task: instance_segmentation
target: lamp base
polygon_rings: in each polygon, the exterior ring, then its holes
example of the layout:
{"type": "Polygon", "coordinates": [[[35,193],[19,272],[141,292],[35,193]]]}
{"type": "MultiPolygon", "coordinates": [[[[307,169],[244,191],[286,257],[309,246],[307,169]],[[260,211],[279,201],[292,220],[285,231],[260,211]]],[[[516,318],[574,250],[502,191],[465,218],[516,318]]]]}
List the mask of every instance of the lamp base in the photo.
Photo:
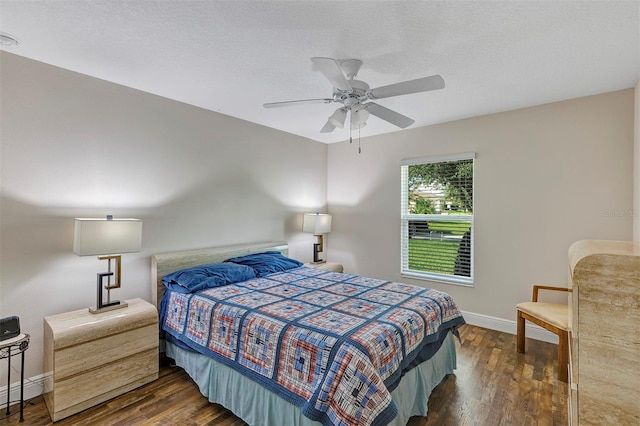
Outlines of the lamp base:
{"type": "Polygon", "coordinates": [[[90,307],[88,311],[92,314],[97,314],[122,308],[126,308],[129,304],[126,302],[114,301],[110,303],[105,305],[99,308],[97,307],[90,307]]]}
{"type": "Polygon", "coordinates": [[[313,253],[313,262],[311,263],[321,263],[325,262],[324,260],[319,258],[319,252],[323,252],[322,243],[322,236],[318,236],[320,241],[320,243],[316,243],[314,244],[313,253]]]}

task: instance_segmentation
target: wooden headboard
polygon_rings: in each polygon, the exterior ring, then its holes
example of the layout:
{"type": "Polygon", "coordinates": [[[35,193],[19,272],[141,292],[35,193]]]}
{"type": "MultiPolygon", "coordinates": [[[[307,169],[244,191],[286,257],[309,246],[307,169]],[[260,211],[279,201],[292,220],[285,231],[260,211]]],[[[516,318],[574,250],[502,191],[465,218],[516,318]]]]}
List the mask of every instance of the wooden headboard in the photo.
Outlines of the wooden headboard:
{"type": "Polygon", "coordinates": [[[258,243],[218,247],[159,254],[151,256],[152,292],[152,303],[158,308],[165,291],[165,287],[162,281],[167,274],[186,268],[201,265],[222,262],[232,257],[268,251],[280,251],[283,255],[288,256],[288,244],[285,242],[265,242],[263,243],[258,243]]]}

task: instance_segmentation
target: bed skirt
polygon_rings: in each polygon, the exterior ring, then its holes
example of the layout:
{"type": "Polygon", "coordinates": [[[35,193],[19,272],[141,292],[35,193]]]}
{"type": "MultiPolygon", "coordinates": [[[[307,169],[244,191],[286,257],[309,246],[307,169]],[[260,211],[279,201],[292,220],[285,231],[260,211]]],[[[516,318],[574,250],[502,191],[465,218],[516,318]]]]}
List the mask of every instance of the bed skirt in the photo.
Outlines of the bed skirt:
{"type": "MultiPolygon", "coordinates": [[[[321,424],[304,416],[299,408],[231,368],[203,354],[182,349],[167,341],[166,346],[166,355],[174,360],[177,366],[183,368],[199,387],[201,393],[211,402],[219,404],[227,408],[251,426],[321,426],[321,424]]],[[[398,408],[398,416],[389,424],[393,426],[405,426],[411,416],[426,416],[428,399],[431,392],[448,374],[452,374],[456,366],[456,349],[453,335],[449,332],[442,345],[433,357],[407,372],[403,377],[399,385],[391,394],[398,408]]]]}

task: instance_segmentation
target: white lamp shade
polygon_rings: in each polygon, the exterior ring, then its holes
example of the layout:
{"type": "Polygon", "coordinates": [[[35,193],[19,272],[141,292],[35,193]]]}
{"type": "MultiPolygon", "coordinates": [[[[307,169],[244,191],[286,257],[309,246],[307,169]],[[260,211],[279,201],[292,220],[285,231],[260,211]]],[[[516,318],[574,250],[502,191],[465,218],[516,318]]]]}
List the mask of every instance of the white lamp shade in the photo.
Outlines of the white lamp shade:
{"type": "Polygon", "coordinates": [[[332,219],[331,215],[327,214],[313,213],[305,213],[303,219],[303,232],[313,233],[314,235],[318,235],[332,232],[331,231],[331,225],[332,219]]]}
{"type": "Polygon", "coordinates": [[[131,252],[139,252],[141,249],[142,221],[138,219],[118,219],[96,218],[75,218],[74,245],[73,252],[80,256],[91,255],[96,255],[117,254],[131,252]]]}
{"type": "Polygon", "coordinates": [[[352,123],[351,126],[351,130],[357,130],[362,128],[366,126],[367,124],[368,123],[364,122],[360,124],[352,123]]]}
{"type": "Polygon", "coordinates": [[[336,127],[341,128],[343,129],[347,114],[347,109],[345,108],[338,108],[328,119],[328,121],[336,127]]]}
{"type": "Polygon", "coordinates": [[[358,104],[353,106],[351,110],[351,120],[352,124],[357,125],[361,125],[366,122],[369,117],[369,111],[363,106],[358,104]]]}

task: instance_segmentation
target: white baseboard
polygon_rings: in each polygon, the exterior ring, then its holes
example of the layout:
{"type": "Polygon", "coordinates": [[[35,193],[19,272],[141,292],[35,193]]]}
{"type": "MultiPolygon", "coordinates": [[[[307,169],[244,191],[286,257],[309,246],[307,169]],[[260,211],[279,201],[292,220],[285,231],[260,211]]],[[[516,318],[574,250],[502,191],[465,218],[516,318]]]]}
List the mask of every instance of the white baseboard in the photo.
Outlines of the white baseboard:
{"type": "MultiPolygon", "coordinates": [[[[499,318],[470,312],[462,311],[462,313],[467,323],[477,326],[503,332],[511,334],[516,334],[516,321],[499,318]]],[[[527,321],[525,327],[525,337],[555,344],[558,344],[558,336],[538,326],[527,321]]]]}
{"type": "MultiPolygon", "coordinates": [[[[24,400],[26,401],[41,395],[43,392],[46,375],[44,374],[28,378],[25,377],[24,384],[24,400]]],[[[9,388],[11,405],[18,404],[20,400],[20,382],[18,381],[12,383],[10,389],[9,388]]],[[[0,406],[4,411],[6,409],[7,394],[8,390],[6,386],[0,388],[0,406]]],[[[19,373],[12,371],[12,378],[14,377],[19,378],[19,373]],[[17,373],[17,377],[13,375],[17,373]]]]}

